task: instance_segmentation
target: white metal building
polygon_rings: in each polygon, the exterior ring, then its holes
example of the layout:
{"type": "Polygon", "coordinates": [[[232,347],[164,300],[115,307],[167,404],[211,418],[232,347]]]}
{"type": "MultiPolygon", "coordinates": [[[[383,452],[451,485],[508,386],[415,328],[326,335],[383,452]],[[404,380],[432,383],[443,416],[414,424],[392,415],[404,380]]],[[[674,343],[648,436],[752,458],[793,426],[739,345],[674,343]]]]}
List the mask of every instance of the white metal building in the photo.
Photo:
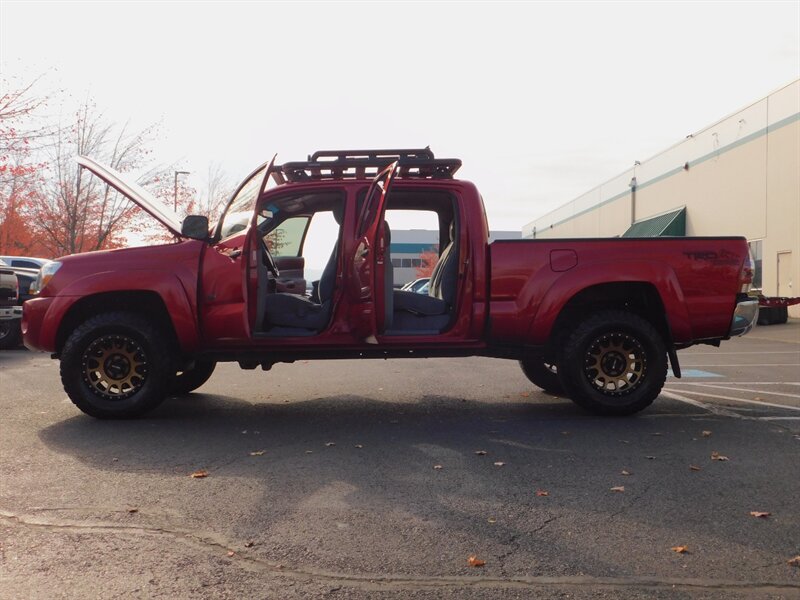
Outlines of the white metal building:
{"type": "MultiPolygon", "coordinates": [[[[711,125],[647,160],[635,163],[633,167],[566,204],[523,226],[523,238],[548,238],[677,235],[697,236],[740,235],[748,239],[758,267],[757,285],[765,296],[800,296],[800,135],[800,83],[800,78],[764,98],[711,125]]],[[[791,316],[800,316],[800,305],[790,308],[791,316]]]]}

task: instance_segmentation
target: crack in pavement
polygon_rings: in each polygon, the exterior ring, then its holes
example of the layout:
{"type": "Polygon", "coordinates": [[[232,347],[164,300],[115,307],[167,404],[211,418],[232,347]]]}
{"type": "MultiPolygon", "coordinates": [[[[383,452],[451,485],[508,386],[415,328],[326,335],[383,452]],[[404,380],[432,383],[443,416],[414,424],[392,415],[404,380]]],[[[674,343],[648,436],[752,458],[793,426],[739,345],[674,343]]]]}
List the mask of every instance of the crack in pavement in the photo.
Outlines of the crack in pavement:
{"type": "Polygon", "coordinates": [[[29,515],[24,515],[0,509],[0,523],[9,526],[18,526],[54,532],[75,531],[86,534],[105,534],[112,533],[151,536],[168,536],[206,552],[213,551],[236,552],[227,558],[241,568],[256,573],[268,573],[302,582],[314,582],[368,591],[423,590],[449,588],[494,589],[498,588],[529,589],[545,586],[596,590],[657,589],[743,592],[776,593],[800,590],[800,586],[792,583],[768,581],[759,582],[718,580],[695,578],[560,576],[521,576],[499,577],[472,575],[428,576],[380,574],[350,574],[307,568],[285,568],[281,563],[239,553],[230,541],[208,532],[198,533],[186,530],[136,526],[104,522],[86,523],[62,520],[48,520],[29,515]]]}

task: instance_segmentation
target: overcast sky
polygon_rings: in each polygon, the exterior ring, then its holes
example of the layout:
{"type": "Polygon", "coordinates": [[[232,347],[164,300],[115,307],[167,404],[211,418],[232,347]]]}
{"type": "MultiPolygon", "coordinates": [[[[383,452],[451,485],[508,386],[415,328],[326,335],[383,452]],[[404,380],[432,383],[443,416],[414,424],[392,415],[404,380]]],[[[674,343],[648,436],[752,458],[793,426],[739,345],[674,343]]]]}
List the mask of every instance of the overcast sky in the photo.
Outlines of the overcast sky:
{"type": "Polygon", "coordinates": [[[431,146],[437,156],[463,158],[462,178],[473,180],[483,192],[492,229],[519,229],[526,223],[695,132],[800,77],[800,2],[634,3],[416,3],[96,2],[0,2],[0,6],[0,60],[5,75],[28,80],[45,72],[44,88],[65,90],[77,101],[89,95],[113,118],[143,125],[160,120],[162,137],[154,149],[159,162],[181,161],[198,189],[209,161],[219,161],[236,181],[276,151],[279,162],[297,160],[318,149],[431,146]]]}

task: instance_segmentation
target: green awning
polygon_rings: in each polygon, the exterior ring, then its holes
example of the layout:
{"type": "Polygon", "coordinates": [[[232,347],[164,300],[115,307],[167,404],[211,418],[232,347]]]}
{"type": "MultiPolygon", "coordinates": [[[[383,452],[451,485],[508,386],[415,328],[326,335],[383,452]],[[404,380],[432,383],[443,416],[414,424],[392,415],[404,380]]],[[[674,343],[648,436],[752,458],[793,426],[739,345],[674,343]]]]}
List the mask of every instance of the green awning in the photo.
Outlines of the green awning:
{"type": "Polygon", "coordinates": [[[657,216],[634,223],[629,229],[622,234],[622,237],[650,237],[673,236],[686,236],[686,209],[684,208],[657,216]]]}

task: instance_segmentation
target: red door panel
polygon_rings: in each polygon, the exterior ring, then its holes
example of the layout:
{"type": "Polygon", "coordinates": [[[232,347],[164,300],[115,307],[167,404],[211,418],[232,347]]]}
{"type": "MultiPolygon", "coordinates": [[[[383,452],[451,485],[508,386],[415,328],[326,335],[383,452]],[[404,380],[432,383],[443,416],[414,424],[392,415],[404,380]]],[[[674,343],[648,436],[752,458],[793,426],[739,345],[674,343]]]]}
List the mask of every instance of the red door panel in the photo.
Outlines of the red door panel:
{"type": "Polygon", "coordinates": [[[377,343],[376,336],[382,324],[379,320],[377,311],[381,309],[382,322],[382,300],[381,296],[386,265],[385,256],[386,251],[383,234],[383,219],[387,194],[397,166],[396,160],[380,172],[373,181],[365,198],[357,226],[354,250],[349,258],[350,269],[349,280],[349,292],[352,302],[350,320],[357,335],[369,343],[377,343]]]}

